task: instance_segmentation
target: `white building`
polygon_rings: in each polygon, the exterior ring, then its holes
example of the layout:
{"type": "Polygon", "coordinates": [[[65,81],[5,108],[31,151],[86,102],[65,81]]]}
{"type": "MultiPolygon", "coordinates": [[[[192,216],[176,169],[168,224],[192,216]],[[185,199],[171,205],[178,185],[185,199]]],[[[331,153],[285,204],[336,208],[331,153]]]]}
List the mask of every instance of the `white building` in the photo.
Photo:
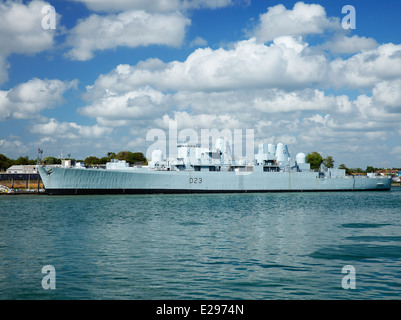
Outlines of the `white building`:
{"type": "Polygon", "coordinates": [[[12,165],[14,166],[9,167],[6,172],[8,173],[19,174],[37,174],[38,172],[36,166],[37,165],[12,165]]]}

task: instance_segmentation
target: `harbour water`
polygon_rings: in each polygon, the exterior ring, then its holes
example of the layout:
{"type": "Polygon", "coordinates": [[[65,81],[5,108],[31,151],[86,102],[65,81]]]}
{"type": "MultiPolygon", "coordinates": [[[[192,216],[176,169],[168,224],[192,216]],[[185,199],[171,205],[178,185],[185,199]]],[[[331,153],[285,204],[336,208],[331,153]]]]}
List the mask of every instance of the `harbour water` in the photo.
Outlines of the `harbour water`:
{"type": "Polygon", "coordinates": [[[401,187],[388,192],[228,194],[174,195],[59,196],[29,195],[0,197],[0,299],[137,299],[141,300],[172,299],[240,299],[259,300],[282,299],[400,299],[401,292],[401,187]],[[45,290],[42,286],[42,268],[49,265],[54,267],[56,288],[45,290]],[[343,266],[353,266],[355,289],[343,289],[343,278],[350,274],[342,273],[343,266]]]}

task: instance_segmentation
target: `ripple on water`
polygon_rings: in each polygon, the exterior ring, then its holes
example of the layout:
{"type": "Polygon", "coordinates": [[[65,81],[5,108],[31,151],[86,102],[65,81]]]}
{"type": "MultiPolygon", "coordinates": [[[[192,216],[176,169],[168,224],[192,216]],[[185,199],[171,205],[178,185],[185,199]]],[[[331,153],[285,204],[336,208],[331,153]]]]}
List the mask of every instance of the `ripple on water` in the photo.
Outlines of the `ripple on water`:
{"type": "Polygon", "coordinates": [[[348,223],[346,224],[345,224],[340,225],[344,228],[354,228],[358,229],[373,228],[378,228],[389,225],[391,224],[367,223],[348,223]]]}
{"type": "Polygon", "coordinates": [[[0,293],[1,299],[248,299],[279,299],[328,298],[375,299],[396,298],[401,295],[401,225],[399,219],[400,189],[386,193],[319,193],[219,195],[166,195],[53,197],[35,196],[2,198],[0,209],[0,293]],[[53,292],[44,292],[41,286],[41,267],[48,264],[55,265],[58,289],[53,292]],[[341,268],[347,264],[355,265],[357,273],[357,290],[350,292],[341,288],[341,268]]]}
{"type": "Polygon", "coordinates": [[[331,259],[348,260],[346,261],[353,260],[378,259],[401,259],[401,246],[397,245],[374,245],[361,243],[361,244],[342,245],[329,247],[325,247],[317,250],[310,255],[310,257],[318,259],[326,259],[333,260],[331,259]]]}

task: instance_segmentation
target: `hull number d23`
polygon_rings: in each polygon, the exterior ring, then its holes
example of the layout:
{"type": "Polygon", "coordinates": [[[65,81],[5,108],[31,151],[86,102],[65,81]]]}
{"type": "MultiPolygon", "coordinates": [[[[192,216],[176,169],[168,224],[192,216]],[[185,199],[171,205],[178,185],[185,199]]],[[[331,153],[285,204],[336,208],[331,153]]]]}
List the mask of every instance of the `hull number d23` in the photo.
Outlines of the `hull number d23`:
{"type": "Polygon", "coordinates": [[[202,182],[202,178],[189,178],[189,183],[192,184],[202,184],[203,180],[202,182]]]}

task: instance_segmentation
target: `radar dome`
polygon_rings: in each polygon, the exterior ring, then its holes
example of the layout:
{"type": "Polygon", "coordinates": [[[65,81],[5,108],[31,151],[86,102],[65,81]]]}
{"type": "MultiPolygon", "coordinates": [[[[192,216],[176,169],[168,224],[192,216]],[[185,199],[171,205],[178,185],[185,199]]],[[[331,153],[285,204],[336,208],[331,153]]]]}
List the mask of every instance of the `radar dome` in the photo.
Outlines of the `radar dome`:
{"type": "Polygon", "coordinates": [[[296,156],[296,161],[298,164],[302,164],[306,163],[306,155],[303,153],[298,153],[296,156]]]}

